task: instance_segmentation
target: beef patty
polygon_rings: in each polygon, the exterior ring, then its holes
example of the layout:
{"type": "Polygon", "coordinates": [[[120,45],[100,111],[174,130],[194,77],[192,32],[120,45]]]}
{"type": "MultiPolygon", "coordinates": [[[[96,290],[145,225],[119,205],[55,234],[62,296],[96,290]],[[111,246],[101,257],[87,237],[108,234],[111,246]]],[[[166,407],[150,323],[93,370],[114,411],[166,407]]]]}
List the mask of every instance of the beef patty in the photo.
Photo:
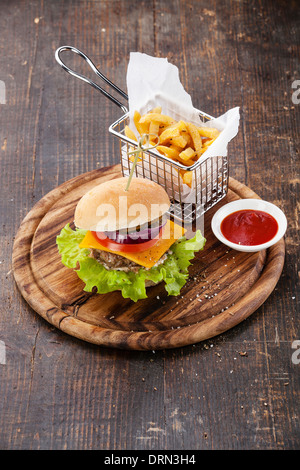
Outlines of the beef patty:
{"type": "MultiPolygon", "coordinates": [[[[142,267],[142,266],[120,255],[113,253],[95,249],[91,249],[90,256],[95,259],[104,266],[107,270],[120,270],[126,272],[138,272],[142,267]]],[[[165,261],[167,257],[167,253],[165,253],[156,264],[160,264],[165,261]]]]}

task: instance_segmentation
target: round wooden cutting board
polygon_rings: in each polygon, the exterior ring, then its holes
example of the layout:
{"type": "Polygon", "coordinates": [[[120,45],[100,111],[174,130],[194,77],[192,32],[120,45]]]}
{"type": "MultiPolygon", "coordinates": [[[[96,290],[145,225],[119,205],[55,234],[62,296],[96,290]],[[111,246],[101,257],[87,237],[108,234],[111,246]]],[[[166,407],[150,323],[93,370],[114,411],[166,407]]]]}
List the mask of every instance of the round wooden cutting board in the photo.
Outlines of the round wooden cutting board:
{"type": "Polygon", "coordinates": [[[137,350],[153,350],[179,347],[196,343],[223,333],[251,315],[267,298],[273,290],[281,274],[284,262],[285,248],[283,239],[267,250],[256,253],[244,253],[233,250],[219,242],[212,233],[210,225],[213,214],[221,205],[239,198],[257,198],[256,193],[230,177],[227,197],[205,214],[204,236],[207,240],[204,250],[198,253],[189,269],[190,277],[178,297],[167,296],[163,283],[147,289],[148,298],[135,303],[116,292],[101,295],[83,292],[84,285],[74,271],[62,265],[56,244],[56,237],[67,223],[72,223],[76,204],[83,194],[96,184],[121,176],[121,166],[117,165],[86,173],[66,182],[49,193],[38,202],[23,220],[15,239],[13,251],[13,269],[16,282],[24,298],[35,311],[51,324],[70,335],[100,346],[137,350]]]}

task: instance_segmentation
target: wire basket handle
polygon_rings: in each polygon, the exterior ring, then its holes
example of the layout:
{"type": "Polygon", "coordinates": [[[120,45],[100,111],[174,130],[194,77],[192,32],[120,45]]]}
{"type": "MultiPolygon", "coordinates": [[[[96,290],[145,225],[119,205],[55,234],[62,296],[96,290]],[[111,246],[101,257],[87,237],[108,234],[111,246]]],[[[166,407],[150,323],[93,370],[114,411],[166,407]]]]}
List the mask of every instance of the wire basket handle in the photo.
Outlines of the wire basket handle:
{"type": "Polygon", "coordinates": [[[65,71],[79,79],[80,79],[87,83],[99,91],[116,104],[121,108],[124,113],[128,113],[128,109],[118,100],[106,91],[93,81],[87,77],[69,68],[62,60],[60,56],[61,52],[66,51],[71,51],[77,54],[83,58],[88,64],[96,75],[102,79],[106,83],[110,86],[125,99],[128,100],[127,94],[119,88],[100,72],[89,57],[85,54],[76,48],[72,46],[61,46],[56,50],[55,54],[55,58],[58,63],[65,71]]]}

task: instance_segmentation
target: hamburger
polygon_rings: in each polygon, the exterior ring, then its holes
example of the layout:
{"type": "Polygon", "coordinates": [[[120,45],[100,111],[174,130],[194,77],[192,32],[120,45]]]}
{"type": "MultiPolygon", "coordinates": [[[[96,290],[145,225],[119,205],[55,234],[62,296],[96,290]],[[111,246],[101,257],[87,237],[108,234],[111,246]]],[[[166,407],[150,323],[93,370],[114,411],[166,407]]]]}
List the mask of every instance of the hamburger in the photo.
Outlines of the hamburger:
{"type": "Polygon", "coordinates": [[[197,231],[192,239],[187,239],[184,228],[170,219],[168,212],[171,204],[168,194],[160,185],[148,179],[120,177],[103,183],[94,187],[79,200],[74,213],[74,230],[68,223],[61,231],[56,240],[62,263],[67,267],[75,270],[78,276],[85,284],[84,290],[101,294],[120,290],[124,298],[129,298],[135,302],[147,297],[146,289],[151,286],[163,282],[169,295],[179,295],[181,289],[186,282],[188,275],[188,268],[197,251],[203,249],[205,240],[200,231],[197,231]]]}

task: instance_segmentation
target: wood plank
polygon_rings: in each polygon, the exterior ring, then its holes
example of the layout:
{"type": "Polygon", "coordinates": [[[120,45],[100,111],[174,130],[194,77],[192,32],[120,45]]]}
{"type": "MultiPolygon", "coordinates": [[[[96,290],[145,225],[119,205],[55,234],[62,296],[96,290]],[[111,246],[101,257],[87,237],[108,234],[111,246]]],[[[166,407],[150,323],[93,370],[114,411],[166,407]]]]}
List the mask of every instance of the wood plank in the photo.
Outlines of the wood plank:
{"type": "Polygon", "coordinates": [[[0,19],[1,33],[0,79],[6,84],[6,105],[0,104],[1,214],[1,290],[0,339],[6,346],[6,364],[0,364],[0,441],[2,449],[188,449],[298,449],[298,366],[291,361],[293,341],[298,340],[298,326],[299,166],[298,142],[299,106],[292,102],[292,83],[299,78],[298,4],[294,1],[237,2],[230,0],[208,3],[201,0],[166,2],[108,1],[44,2],[40,0],[2,2],[0,19]],[[250,187],[262,197],[279,205],[287,215],[289,223],[286,238],[287,253],[283,273],[274,291],[258,311],[232,330],[208,341],[176,350],[151,352],[131,352],[101,349],[68,336],[36,315],[19,294],[11,272],[11,259],[13,238],[22,220],[39,199],[60,184],[88,170],[118,163],[118,150],[106,127],[118,116],[118,109],[91,89],[56,68],[53,52],[62,44],[72,44],[92,55],[95,61],[121,88],[125,88],[125,75],[129,52],[135,50],[166,57],[179,66],[181,79],[198,107],[216,116],[236,105],[241,106],[241,124],[239,134],[229,146],[231,176],[250,187]],[[238,351],[247,351],[247,356],[241,356],[238,351]]]}

